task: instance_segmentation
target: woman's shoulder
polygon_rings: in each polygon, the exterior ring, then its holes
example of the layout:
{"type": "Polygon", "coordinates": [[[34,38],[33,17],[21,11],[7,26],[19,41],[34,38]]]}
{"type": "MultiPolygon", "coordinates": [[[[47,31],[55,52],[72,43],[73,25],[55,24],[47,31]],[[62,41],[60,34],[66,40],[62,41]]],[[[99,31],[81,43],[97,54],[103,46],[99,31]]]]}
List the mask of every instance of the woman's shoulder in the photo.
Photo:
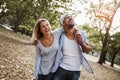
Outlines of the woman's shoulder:
{"type": "Polygon", "coordinates": [[[37,40],[37,42],[35,46],[36,47],[40,47],[41,43],[40,40],[37,40]]]}

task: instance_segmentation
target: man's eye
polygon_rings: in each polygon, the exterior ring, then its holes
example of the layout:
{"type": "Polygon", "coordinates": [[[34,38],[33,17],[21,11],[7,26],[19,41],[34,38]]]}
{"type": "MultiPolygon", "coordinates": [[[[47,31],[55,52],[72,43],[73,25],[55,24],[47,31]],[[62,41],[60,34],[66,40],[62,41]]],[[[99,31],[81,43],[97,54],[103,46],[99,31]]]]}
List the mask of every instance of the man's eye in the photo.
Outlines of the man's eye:
{"type": "Polygon", "coordinates": [[[66,16],[66,20],[67,19],[71,18],[71,16],[66,16]]]}

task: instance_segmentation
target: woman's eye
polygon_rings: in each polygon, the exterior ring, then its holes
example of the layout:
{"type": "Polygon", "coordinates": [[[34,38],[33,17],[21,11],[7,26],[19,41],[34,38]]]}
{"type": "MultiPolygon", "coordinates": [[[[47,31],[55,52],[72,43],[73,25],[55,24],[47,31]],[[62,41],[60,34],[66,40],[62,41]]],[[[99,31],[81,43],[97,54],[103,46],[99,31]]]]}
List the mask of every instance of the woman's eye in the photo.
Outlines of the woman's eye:
{"type": "Polygon", "coordinates": [[[44,26],[41,26],[41,28],[44,28],[44,26]]]}
{"type": "Polygon", "coordinates": [[[48,26],[48,24],[45,25],[48,26]]]}

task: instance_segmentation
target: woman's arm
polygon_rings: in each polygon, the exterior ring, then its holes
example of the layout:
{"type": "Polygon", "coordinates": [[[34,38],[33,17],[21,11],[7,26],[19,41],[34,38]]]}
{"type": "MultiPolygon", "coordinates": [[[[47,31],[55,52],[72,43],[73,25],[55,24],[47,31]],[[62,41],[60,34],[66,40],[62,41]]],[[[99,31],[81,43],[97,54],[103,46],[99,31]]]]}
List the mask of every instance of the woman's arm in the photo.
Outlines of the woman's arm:
{"type": "Polygon", "coordinates": [[[36,46],[38,42],[37,39],[36,35],[35,34],[35,30],[34,28],[32,35],[30,39],[30,44],[36,46]]]}
{"type": "Polygon", "coordinates": [[[34,73],[34,79],[37,79],[39,70],[40,63],[41,61],[41,57],[40,52],[41,52],[39,47],[37,46],[35,46],[36,55],[35,56],[35,60],[34,73]]]}
{"type": "Polygon", "coordinates": [[[59,38],[64,31],[64,29],[62,28],[57,28],[59,29],[55,29],[53,32],[53,34],[54,34],[59,38]]]}

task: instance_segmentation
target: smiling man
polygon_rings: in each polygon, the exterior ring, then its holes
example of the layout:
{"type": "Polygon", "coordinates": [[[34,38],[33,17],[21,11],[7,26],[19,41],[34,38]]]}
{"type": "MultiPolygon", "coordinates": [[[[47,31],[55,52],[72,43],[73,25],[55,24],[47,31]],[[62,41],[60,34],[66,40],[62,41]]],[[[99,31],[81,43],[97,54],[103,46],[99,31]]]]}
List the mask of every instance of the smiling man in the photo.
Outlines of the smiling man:
{"type": "Polygon", "coordinates": [[[83,65],[87,71],[93,73],[93,72],[89,64],[88,63],[88,62],[84,56],[84,53],[83,52],[89,53],[90,49],[90,47],[87,41],[87,39],[85,33],[81,30],[76,32],[75,25],[73,18],[68,14],[64,14],[66,15],[61,16],[60,21],[61,27],[62,25],[65,31],[66,32],[62,34],[60,41],[60,49],[58,50],[58,54],[56,60],[59,66],[54,76],[54,79],[52,80],[79,80],[80,77],[81,67],[83,65]]]}

